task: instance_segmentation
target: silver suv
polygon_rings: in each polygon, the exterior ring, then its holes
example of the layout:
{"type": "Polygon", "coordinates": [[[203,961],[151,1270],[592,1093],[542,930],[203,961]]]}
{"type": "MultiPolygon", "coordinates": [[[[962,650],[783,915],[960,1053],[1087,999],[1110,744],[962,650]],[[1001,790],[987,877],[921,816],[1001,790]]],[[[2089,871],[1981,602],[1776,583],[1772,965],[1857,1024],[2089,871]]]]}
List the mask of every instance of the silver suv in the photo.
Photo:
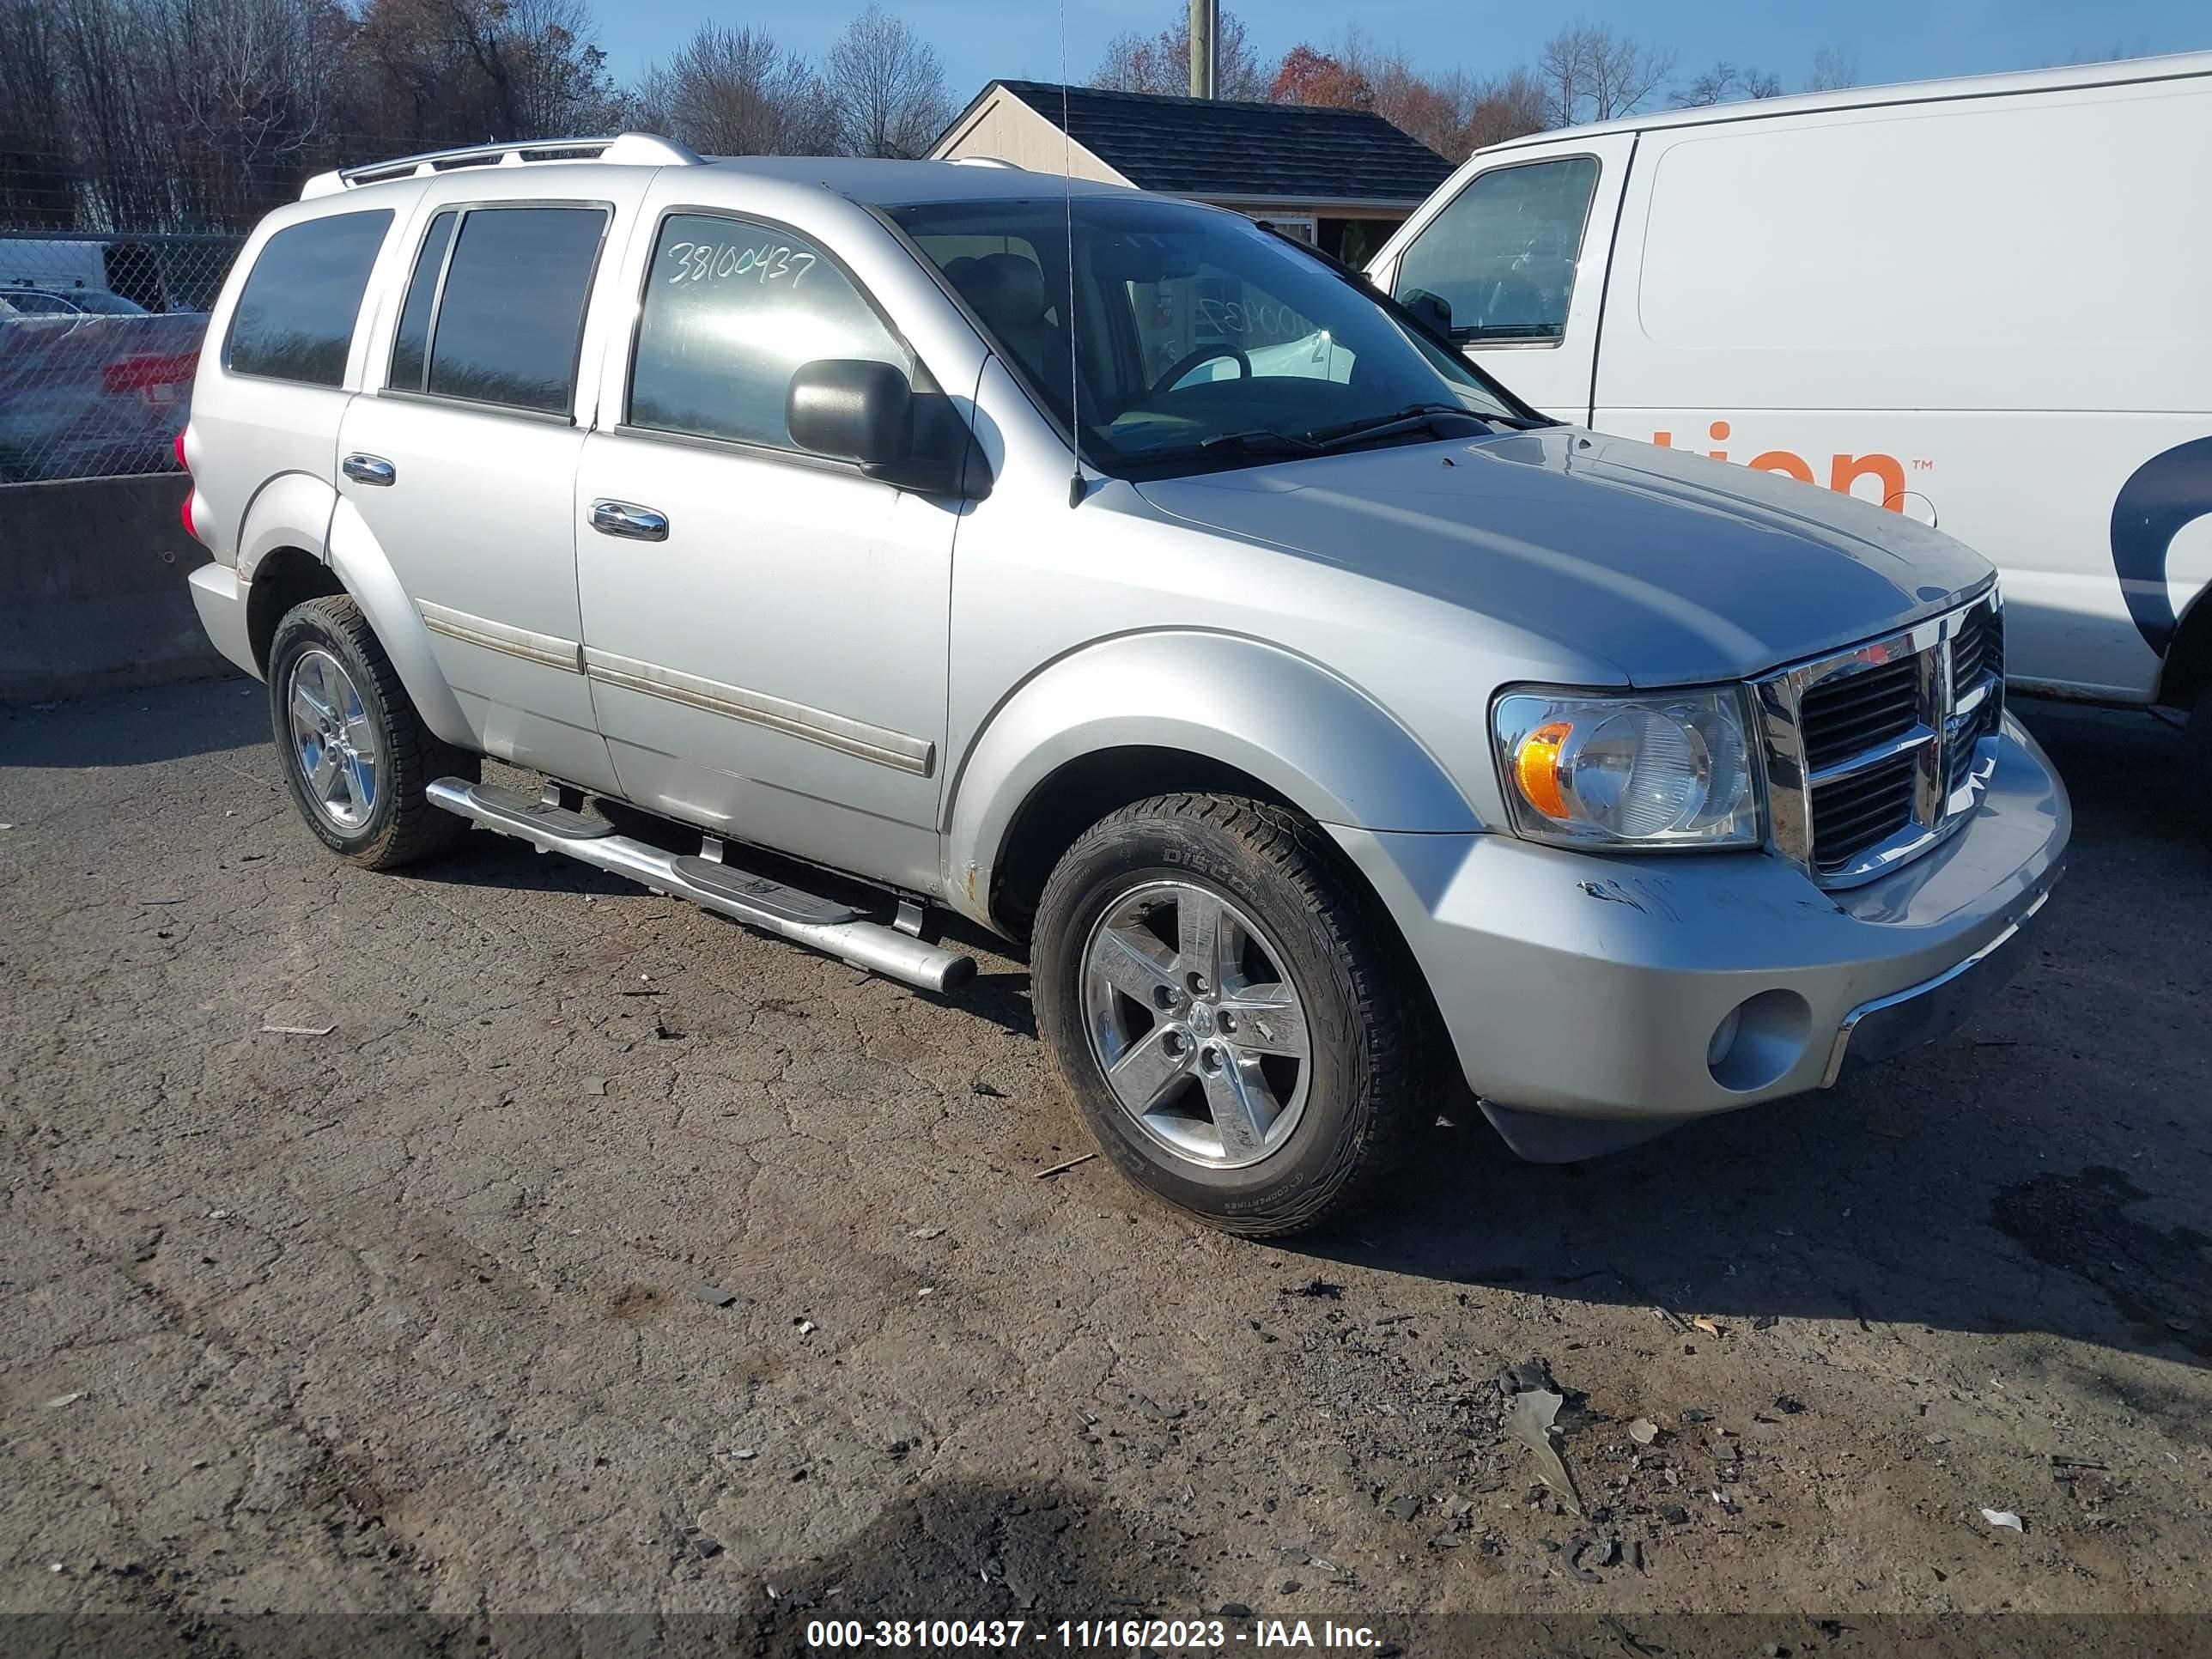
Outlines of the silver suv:
{"type": "Polygon", "coordinates": [[[1588,1156],[1703,1115],[1832,1085],[1842,1069],[1944,1031],[2010,970],[2060,869],[2070,817],[2063,786],[2004,707],[1999,595],[1980,557],[1897,514],[1779,478],[1545,420],[1354,275],[1231,212],[992,166],[782,159],[704,161],[658,138],[626,137],[420,157],[319,178],[255,231],[212,317],[188,433],[189,520],[216,556],[191,581],[210,637],[270,688],[274,730],[302,817],[334,853],[383,869],[441,851],[473,820],[936,993],[973,970],[927,924],[933,906],[1029,945],[1039,1030],[1103,1149],[1133,1182],[1219,1226],[1256,1236],[1311,1226],[1361,1199],[1467,1085],[1515,1150],[1543,1160],[1588,1156]],[[479,781],[483,755],[548,779],[538,796],[479,781]],[[762,848],[866,884],[795,883],[762,848]]]}

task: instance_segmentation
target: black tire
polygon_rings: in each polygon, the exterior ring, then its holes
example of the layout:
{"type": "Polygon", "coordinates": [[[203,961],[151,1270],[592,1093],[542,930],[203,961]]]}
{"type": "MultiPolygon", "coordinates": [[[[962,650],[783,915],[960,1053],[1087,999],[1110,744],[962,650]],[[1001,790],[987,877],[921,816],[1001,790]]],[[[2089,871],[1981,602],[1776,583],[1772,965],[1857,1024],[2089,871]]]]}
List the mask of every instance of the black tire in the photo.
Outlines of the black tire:
{"type": "Polygon", "coordinates": [[[267,675],[273,731],[292,799],[307,824],[332,852],[367,868],[390,870],[434,855],[453,847],[469,829],[468,820],[431,805],[424,793],[428,782],[443,776],[479,777],[480,758],[443,742],[424,726],[380,644],[355,602],[343,595],[306,600],[283,617],[272,639],[267,675]],[[292,730],[288,702],[295,666],[304,654],[318,648],[337,661],[358,696],[362,714],[374,734],[380,757],[373,799],[359,824],[343,824],[319,805],[292,730]]]}
{"type": "Polygon", "coordinates": [[[2212,686],[2208,686],[2198,698],[2184,732],[2185,763],[2188,778],[2195,787],[2185,792],[2185,797],[2197,800],[2196,817],[2199,831],[2208,843],[2212,845],[2212,686]]]}
{"type": "Polygon", "coordinates": [[[1032,988],[1037,1022],[1057,1073],[1105,1153],[1133,1184],[1217,1228],[1246,1237],[1274,1237],[1309,1230],[1349,1214],[1370,1200],[1435,1116],[1440,1097],[1429,1066],[1437,1022],[1427,992],[1388,917],[1317,827],[1277,806],[1222,794],[1176,794],[1150,799],[1116,811],[1085,833],[1056,866],[1042,893],[1034,925],[1032,988]],[[1306,1012],[1311,1066],[1302,1109],[1282,1144],[1244,1168],[1217,1168],[1161,1145],[1116,1098],[1090,1036],[1083,991],[1084,956],[1096,927],[1140,889],[1163,880],[1196,885],[1237,905],[1268,935],[1306,1012]]]}

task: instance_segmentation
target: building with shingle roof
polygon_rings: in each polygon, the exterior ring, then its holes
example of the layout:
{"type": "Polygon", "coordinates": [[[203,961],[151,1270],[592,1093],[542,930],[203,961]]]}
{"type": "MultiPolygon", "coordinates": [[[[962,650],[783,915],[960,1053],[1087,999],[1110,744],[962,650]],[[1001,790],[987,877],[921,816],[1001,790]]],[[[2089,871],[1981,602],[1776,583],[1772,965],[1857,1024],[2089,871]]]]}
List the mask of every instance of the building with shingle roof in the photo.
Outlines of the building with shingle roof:
{"type": "Polygon", "coordinates": [[[931,151],[933,160],[997,160],[1039,173],[1060,173],[1200,200],[1245,213],[1358,264],[1452,173],[1454,164],[1371,111],[1136,94],[1018,80],[994,80],[951,122],[931,151]]]}

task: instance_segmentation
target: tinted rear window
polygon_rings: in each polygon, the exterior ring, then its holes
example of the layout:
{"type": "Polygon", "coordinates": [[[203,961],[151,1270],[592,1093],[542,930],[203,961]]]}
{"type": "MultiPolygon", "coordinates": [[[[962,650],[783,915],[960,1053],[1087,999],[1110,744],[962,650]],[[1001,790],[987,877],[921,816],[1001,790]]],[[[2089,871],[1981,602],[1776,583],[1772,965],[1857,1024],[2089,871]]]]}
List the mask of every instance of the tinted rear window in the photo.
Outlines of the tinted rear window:
{"type": "Polygon", "coordinates": [[[437,214],[425,239],[407,291],[395,337],[389,381],[393,386],[418,391],[422,389],[431,313],[458,214],[450,210],[437,214]]]}
{"type": "Polygon", "coordinates": [[[275,234],[264,246],[247,280],[233,317],[225,352],[225,366],[234,372],[331,387],[343,384],[350,342],[373,263],[393,218],[389,210],[343,214],[294,225],[275,234]]]}
{"type": "Polygon", "coordinates": [[[571,406],[586,301],[607,216],[599,208],[479,208],[465,215],[451,255],[431,336],[426,389],[432,394],[565,415],[571,406]]]}

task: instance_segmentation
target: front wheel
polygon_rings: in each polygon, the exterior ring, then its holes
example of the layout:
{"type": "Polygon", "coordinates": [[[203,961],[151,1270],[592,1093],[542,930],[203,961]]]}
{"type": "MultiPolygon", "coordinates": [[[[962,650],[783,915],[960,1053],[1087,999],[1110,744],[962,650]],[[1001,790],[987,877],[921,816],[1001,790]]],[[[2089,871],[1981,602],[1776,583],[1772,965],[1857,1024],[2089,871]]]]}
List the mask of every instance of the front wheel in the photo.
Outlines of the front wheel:
{"type": "Polygon", "coordinates": [[[468,821],[431,805],[424,793],[428,782],[443,775],[477,776],[479,761],[441,741],[424,726],[374,632],[351,598],[335,596],[307,600],[283,617],[272,641],[267,670],[273,731],[295,804],[312,830],[334,852],[368,868],[395,868],[443,851],[466,832],[468,821]]]}
{"type": "Polygon", "coordinates": [[[1059,1073],[1103,1148],[1133,1183],[1221,1229],[1255,1237],[1301,1231],[1350,1212],[1370,1197],[1436,1110],[1424,1064],[1431,1017],[1425,994],[1388,921],[1316,827],[1273,805],[1224,795],[1156,797],[1117,811],[1084,834],[1054,869],[1039,903],[1034,937],[1033,989],[1039,1025],[1059,1073]]]}

